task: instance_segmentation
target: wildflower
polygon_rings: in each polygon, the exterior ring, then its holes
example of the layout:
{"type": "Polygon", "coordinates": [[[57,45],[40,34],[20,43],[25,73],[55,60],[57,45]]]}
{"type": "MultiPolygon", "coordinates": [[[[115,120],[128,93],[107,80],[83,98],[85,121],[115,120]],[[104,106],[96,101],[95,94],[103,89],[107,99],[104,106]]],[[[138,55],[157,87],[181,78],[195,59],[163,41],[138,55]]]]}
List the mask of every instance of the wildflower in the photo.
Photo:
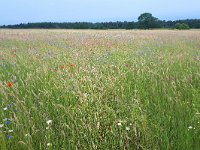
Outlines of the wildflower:
{"type": "Polygon", "coordinates": [[[7,118],[2,119],[5,121],[6,121],[9,119],[7,118]]]}
{"type": "Polygon", "coordinates": [[[188,129],[192,129],[194,127],[190,126],[189,125],[188,129]]]}
{"type": "Polygon", "coordinates": [[[7,85],[7,87],[12,87],[13,86],[13,82],[8,82],[7,85]]]}
{"type": "Polygon", "coordinates": [[[129,131],[130,129],[130,127],[126,127],[126,130],[129,131]]]}
{"type": "Polygon", "coordinates": [[[61,65],[60,68],[63,69],[64,69],[64,65],[61,65]]]}
{"type": "Polygon", "coordinates": [[[10,121],[6,121],[5,124],[8,125],[10,124],[10,121]]]}
{"type": "Polygon", "coordinates": [[[73,68],[75,65],[74,64],[70,64],[69,67],[73,68]]]}
{"type": "Polygon", "coordinates": [[[3,109],[3,110],[7,110],[9,108],[6,107],[4,108],[3,109]]]}
{"type": "Polygon", "coordinates": [[[0,124],[0,128],[2,128],[4,125],[5,124],[0,124]]]}
{"type": "Polygon", "coordinates": [[[100,122],[97,122],[97,129],[101,128],[100,127],[100,122]]]}
{"type": "Polygon", "coordinates": [[[123,124],[120,122],[116,125],[121,126],[123,124]]]}
{"type": "Polygon", "coordinates": [[[11,107],[12,107],[12,104],[9,104],[6,106],[11,107]]]}
{"type": "Polygon", "coordinates": [[[47,146],[52,146],[52,144],[51,143],[47,143],[47,146]]]}
{"type": "Polygon", "coordinates": [[[6,134],[6,139],[10,139],[12,137],[10,135],[6,134]]]}
{"type": "Polygon", "coordinates": [[[52,120],[49,120],[46,122],[49,126],[52,122],[52,120]]]}
{"type": "Polygon", "coordinates": [[[8,130],[9,133],[13,132],[13,130],[8,130]]]}

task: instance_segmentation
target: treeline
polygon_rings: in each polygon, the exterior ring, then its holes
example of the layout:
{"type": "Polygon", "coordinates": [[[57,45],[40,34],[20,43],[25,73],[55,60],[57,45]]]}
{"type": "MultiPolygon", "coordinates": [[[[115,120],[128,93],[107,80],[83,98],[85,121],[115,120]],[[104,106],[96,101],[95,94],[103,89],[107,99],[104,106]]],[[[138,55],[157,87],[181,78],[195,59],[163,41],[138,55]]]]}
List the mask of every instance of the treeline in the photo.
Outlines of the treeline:
{"type": "Polygon", "coordinates": [[[195,29],[200,29],[200,19],[192,19],[180,20],[172,21],[158,20],[160,19],[154,17],[151,13],[143,13],[138,17],[138,21],[136,22],[126,22],[128,21],[120,22],[121,21],[113,22],[103,22],[99,23],[83,22],[69,22],[61,23],[51,22],[31,23],[23,24],[23,23],[15,25],[6,25],[0,26],[0,28],[23,29],[38,29],[42,28],[47,29],[148,29],[159,28],[163,28],[174,29],[172,28],[181,29],[181,28],[188,29],[190,28],[195,29]]]}
{"type": "Polygon", "coordinates": [[[128,22],[124,21],[126,22],[103,22],[99,23],[83,22],[67,22],[63,23],[47,22],[35,23],[31,23],[23,24],[23,23],[15,25],[10,25],[4,26],[6,25],[1,26],[0,28],[4,28],[21,29],[30,29],[35,28],[35,29],[39,28],[50,29],[136,29],[138,25],[137,26],[137,22],[128,22]]]}
{"type": "Polygon", "coordinates": [[[183,24],[183,23],[188,25],[190,28],[195,29],[200,29],[200,19],[187,19],[185,20],[181,20],[171,21],[167,21],[163,20],[165,21],[160,21],[160,26],[163,28],[175,28],[176,24],[180,23],[183,24]]]}

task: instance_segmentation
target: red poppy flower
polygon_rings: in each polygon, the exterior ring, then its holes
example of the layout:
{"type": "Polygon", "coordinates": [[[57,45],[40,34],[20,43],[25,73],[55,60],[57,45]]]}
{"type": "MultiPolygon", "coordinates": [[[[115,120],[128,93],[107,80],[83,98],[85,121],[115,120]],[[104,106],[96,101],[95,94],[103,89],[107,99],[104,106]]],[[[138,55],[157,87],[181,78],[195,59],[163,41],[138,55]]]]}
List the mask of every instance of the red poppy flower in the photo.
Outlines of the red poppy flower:
{"type": "Polygon", "coordinates": [[[73,64],[68,65],[72,68],[76,65],[73,64]]]}
{"type": "Polygon", "coordinates": [[[62,69],[64,69],[64,65],[63,65],[59,67],[62,69]]]}
{"type": "Polygon", "coordinates": [[[8,88],[9,87],[12,87],[14,83],[12,82],[11,82],[7,83],[8,88]]]}

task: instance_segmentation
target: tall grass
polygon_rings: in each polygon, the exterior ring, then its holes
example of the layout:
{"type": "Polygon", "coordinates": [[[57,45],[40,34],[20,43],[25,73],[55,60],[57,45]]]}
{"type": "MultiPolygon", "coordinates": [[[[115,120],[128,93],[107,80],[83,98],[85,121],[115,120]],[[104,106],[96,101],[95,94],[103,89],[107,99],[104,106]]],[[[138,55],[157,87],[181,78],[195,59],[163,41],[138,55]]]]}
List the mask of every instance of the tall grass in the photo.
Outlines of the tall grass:
{"type": "Polygon", "coordinates": [[[54,30],[0,30],[0,115],[0,149],[6,150],[47,149],[114,149],[199,149],[200,145],[200,51],[200,31],[155,31],[108,31],[54,30]]]}

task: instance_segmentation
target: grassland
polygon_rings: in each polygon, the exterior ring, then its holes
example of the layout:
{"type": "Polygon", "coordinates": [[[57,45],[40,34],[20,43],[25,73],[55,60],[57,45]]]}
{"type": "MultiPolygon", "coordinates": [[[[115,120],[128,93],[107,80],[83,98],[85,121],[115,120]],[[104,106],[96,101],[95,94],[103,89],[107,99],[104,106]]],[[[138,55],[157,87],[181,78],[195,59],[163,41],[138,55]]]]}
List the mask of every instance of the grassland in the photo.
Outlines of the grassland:
{"type": "Polygon", "coordinates": [[[132,30],[134,31],[116,30],[101,31],[89,30],[0,30],[0,150],[42,150],[46,149],[55,150],[68,150],[79,149],[83,150],[96,149],[107,150],[135,149],[166,150],[173,149],[182,150],[199,149],[200,145],[200,30],[180,31],[155,30],[149,31],[132,30]]]}

